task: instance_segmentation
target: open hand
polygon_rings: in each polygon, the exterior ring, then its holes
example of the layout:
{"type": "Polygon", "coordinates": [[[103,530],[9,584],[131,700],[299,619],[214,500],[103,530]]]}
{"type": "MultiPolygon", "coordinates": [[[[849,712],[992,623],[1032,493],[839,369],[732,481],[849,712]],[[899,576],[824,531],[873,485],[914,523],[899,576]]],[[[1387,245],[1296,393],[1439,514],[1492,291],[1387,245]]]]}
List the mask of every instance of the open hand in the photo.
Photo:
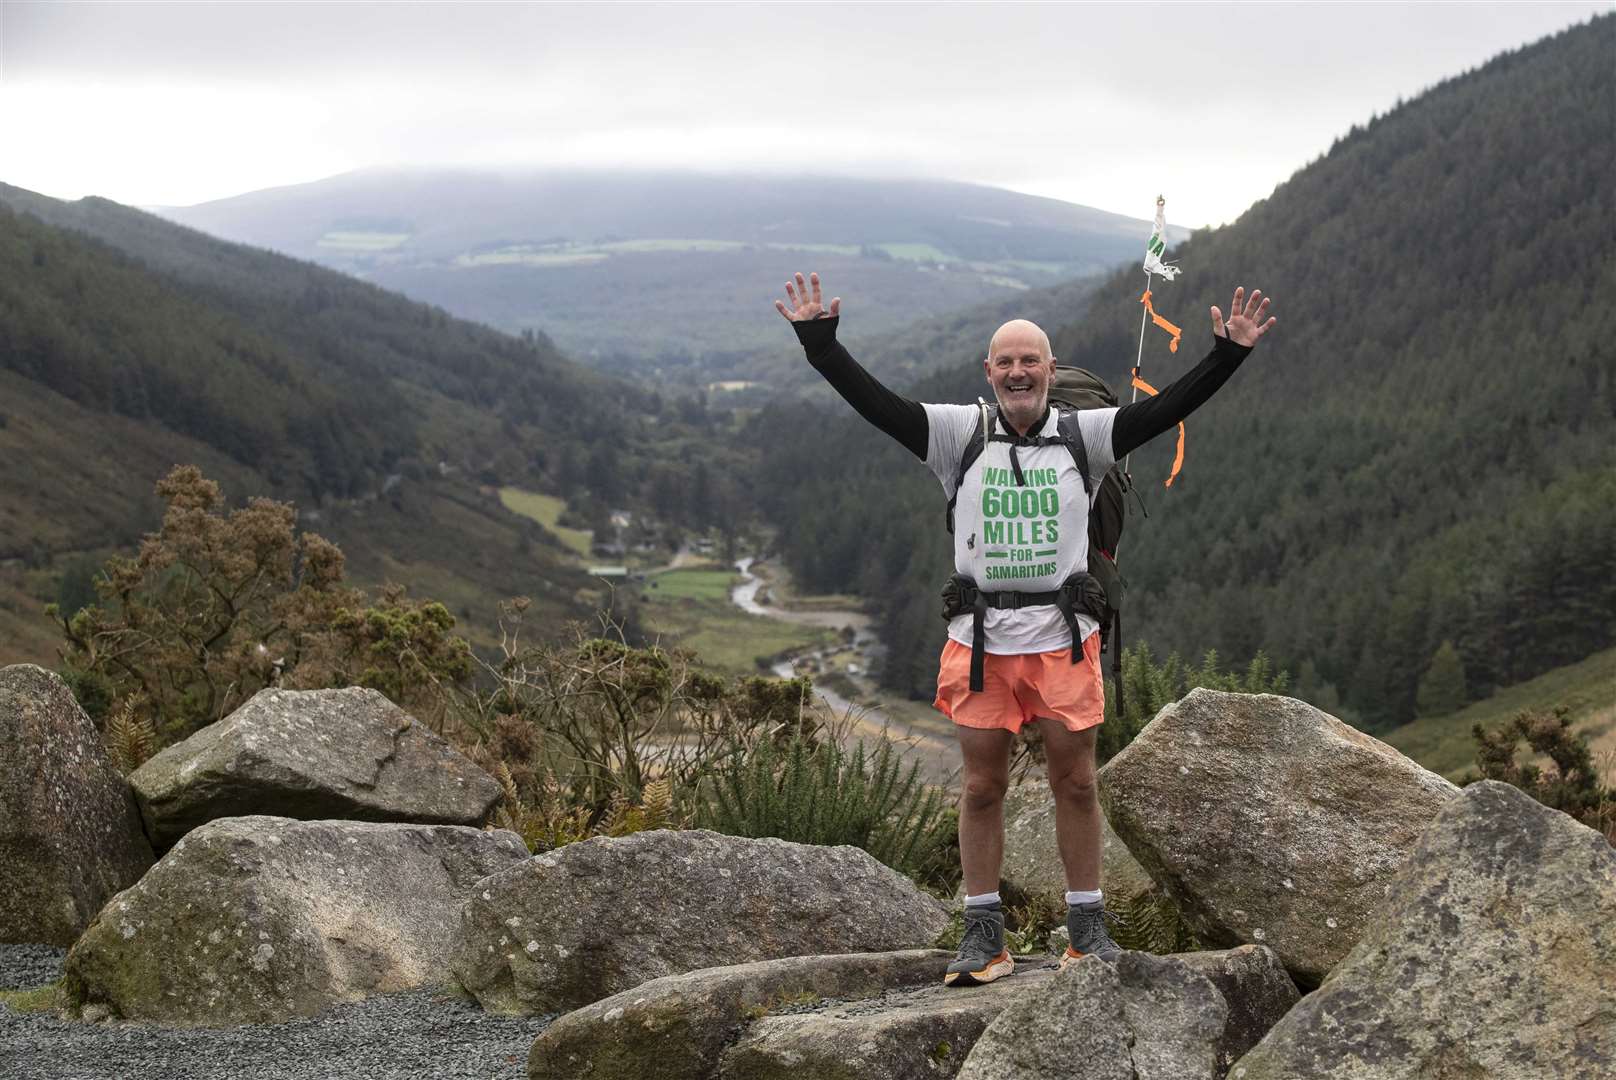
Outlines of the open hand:
{"type": "Polygon", "coordinates": [[[1253,290],[1249,298],[1245,297],[1244,288],[1240,286],[1236,288],[1230,307],[1230,316],[1226,324],[1219,308],[1215,305],[1210,308],[1214,334],[1221,337],[1227,337],[1236,343],[1247,347],[1255,345],[1259,338],[1275,326],[1277,321],[1273,316],[1263,321],[1269,307],[1270,299],[1262,296],[1261,290],[1253,290]]]}
{"type": "Polygon", "coordinates": [[[774,304],[779,313],[791,322],[811,320],[827,316],[834,317],[839,315],[840,297],[831,298],[828,309],[823,305],[821,286],[817,273],[810,273],[807,283],[799,271],[795,276],[795,287],[788,281],[785,288],[789,304],[777,299],[774,304]]]}

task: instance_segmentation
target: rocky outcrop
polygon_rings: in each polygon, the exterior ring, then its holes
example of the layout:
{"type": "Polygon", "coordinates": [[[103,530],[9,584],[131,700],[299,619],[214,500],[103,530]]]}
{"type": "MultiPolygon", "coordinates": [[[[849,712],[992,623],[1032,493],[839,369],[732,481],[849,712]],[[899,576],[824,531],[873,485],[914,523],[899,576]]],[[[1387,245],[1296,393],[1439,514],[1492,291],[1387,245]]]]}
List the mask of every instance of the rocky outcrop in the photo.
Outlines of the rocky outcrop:
{"type": "Polygon", "coordinates": [[[1436,817],[1388,891],[1358,944],[1317,991],[1305,998],[1229,1074],[1236,1080],[1273,1080],[1303,1076],[1320,1080],[1372,1080],[1412,1077],[1604,1077],[1616,1074],[1616,852],[1601,835],[1505,784],[1484,781],[1468,787],[1436,817]]]}
{"type": "MultiPolygon", "coordinates": [[[[1007,792],[1004,804],[1005,835],[1001,879],[1020,892],[1045,899],[1056,905],[1063,905],[1067,886],[1057,844],[1053,796],[1047,783],[1041,781],[1018,784],[1007,792]]],[[[1101,815],[1101,887],[1111,900],[1131,901],[1157,891],[1156,885],[1101,815]]]]}
{"type": "Polygon", "coordinates": [[[934,949],[897,952],[796,957],[714,968],[657,979],[560,1017],[536,1040],[527,1063],[529,1080],[704,1080],[713,1075],[720,1053],[745,1024],[782,1009],[802,1006],[825,998],[856,999],[872,997],[894,988],[936,983],[954,954],[934,949]]]}
{"type": "Polygon", "coordinates": [[[314,1013],[327,1004],[448,981],[454,910],[480,880],[529,856],[516,834],[459,827],[241,817],[216,820],[188,834],[134,886],[112,898],[68,954],[65,966],[70,994],[82,1005],[103,1004],[121,1017],[197,1027],[273,1021],[314,1013]]]}
{"type": "Polygon", "coordinates": [[[461,910],[454,969],[462,985],[491,1012],[537,1013],[576,1008],[654,979],[712,966],[714,961],[740,963],[798,955],[880,951],[929,946],[948,921],[944,905],[862,850],[730,837],[710,832],[664,830],[574,843],[516,865],[483,882],[461,910]]]}
{"type": "Polygon", "coordinates": [[[1228,1016],[1217,1046],[1215,1075],[1221,1078],[1284,1017],[1300,998],[1299,991],[1275,954],[1265,946],[1245,945],[1236,949],[1172,954],[1211,982],[1219,991],[1228,1007],[1228,1016]]]}
{"type": "Polygon", "coordinates": [[[128,785],[108,759],[97,732],[65,683],[54,673],[28,664],[0,668],[0,863],[0,943],[72,944],[110,896],[136,882],[155,860],[128,785]]]}
{"type": "Polygon", "coordinates": [[[1080,1074],[1087,1080],[1212,1080],[1216,1075],[1217,1048],[1224,1030],[1229,1008],[1212,982],[1179,959],[1124,951],[1113,966],[1097,957],[1085,957],[1032,993],[1022,995],[989,1025],[971,1049],[958,1075],[963,1080],[1061,1080],[1080,1074]]]}
{"type": "Polygon", "coordinates": [[[129,777],[151,838],[161,852],[190,830],[216,818],[260,814],[311,820],[330,819],[476,826],[484,822],[501,795],[497,782],[460,752],[373,689],[353,688],[309,691],[263,689],[225,719],[160,752],[129,777]]]}
{"type": "Polygon", "coordinates": [[[1377,740],[1298,700],[1270,695],[1233,694],[1197,689],[1159,714],[1100,774],[1100,796],[1110,822],[1135,857],[1171,896],[1198,937],[1212,946],[1262,943],[1272,948],[1299,983],[1312,987],[1346,955],[1381,908],[1386,885],[1408,857],[1419,834],[1458,789],[1377,740]]]}
{"type": "Polygon", "coordinates": [[[915,1080],[958,1075],[967,1054],[993,1020],[1015,1003],[1035,994],[1055,977],[1053,964],[1035,968],[1029,962],[1012,976],[984,986],[965,989],[933,985],[858,1002],[830,1004],[807,1011],[772,1014],[757,1020],[719,1060],[719,1080],[795,1080],[804,1076],[824,1080],[915,1080]]]}

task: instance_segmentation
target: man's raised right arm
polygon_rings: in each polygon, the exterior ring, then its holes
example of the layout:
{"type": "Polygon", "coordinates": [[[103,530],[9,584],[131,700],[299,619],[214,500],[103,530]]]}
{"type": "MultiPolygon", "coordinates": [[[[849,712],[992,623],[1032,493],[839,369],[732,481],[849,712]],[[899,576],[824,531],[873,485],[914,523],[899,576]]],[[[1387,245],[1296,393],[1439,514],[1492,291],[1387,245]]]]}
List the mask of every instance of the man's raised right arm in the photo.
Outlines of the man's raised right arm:
{"type": "Polygon", "coordinates": [[[928,452],[929,424],[924,405],[893,392],[858,364],[835,337],[839,321],[839,298],[833,299],[828,310],[821,305],[821,288],[816,274],[811,276],[811,285],[798,273],[795,290],[788,282],[787,294],[792,300],[792,307],[776,300],[776,308],[791,322],[810,363],[865,420],[894,438],[923,462],[928,452]]]}

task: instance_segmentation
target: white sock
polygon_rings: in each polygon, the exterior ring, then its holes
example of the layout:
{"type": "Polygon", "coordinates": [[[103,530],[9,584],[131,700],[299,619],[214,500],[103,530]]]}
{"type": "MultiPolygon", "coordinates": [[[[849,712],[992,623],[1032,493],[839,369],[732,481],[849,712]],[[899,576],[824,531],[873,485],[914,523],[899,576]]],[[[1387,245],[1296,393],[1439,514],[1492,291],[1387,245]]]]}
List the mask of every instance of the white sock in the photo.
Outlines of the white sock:
{"type": "Polygon", "coordinates": [[[990,893],[973,896],[965,896],[964,903],[965,907],[997,905],[1001,902],[999,891],[995,891],[990,893]]]}
{"type": "Polygon", "coordinates": [[[1069,906],[1073,906],[1096,903],[1102,900],[1102,890],[1071,890],[1066,893],[1066,901],[1069,906]]]}

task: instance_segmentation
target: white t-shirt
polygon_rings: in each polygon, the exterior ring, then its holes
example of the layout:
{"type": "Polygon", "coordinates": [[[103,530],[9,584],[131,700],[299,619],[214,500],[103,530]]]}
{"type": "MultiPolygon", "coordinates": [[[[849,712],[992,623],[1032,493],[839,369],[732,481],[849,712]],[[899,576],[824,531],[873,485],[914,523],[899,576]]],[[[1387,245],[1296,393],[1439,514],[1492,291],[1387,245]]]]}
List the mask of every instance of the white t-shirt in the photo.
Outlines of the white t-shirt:
{"type": "MultiPolygon", "coordinates": [[[[1016,448],[1026,485],[1017,487],[1011,469],[1008,443],[990,441],[963,479],[955,509],[955,572],[971,577],[983,591],[1045,592],[1057,589],[1071,574],[1087,569],[1089,507],[1071,450],[1061,445],[1016,448]]],[[[1052,605],[1018,609],[988,609],[984,622],[985,652],[1011,655],[1063,650],[1072,646],[1071,634],[1058,608],[1052,605]]],[[[924,404],[930,429],[926,463],[950,497],[963,453],[979,422],[979,405],[924,404]]],[[[1113,464],[1112,429],[1117,408],[1083,410],[1078,413],[1094,493],[1113,464]]],[[[949,621],[949,638],[969,647],[972,642],[972,616],[967,614],[949,621]]],[[[1094,619],[1079,612],[1080,636],[1085,639],[1099,628],[1094,619]]],[[[1056,436],[1060,416],[1052,407],[1040,434],[1056,436]]],[[[995,429],[1004,432],[994,410],[995,429]]]]}

